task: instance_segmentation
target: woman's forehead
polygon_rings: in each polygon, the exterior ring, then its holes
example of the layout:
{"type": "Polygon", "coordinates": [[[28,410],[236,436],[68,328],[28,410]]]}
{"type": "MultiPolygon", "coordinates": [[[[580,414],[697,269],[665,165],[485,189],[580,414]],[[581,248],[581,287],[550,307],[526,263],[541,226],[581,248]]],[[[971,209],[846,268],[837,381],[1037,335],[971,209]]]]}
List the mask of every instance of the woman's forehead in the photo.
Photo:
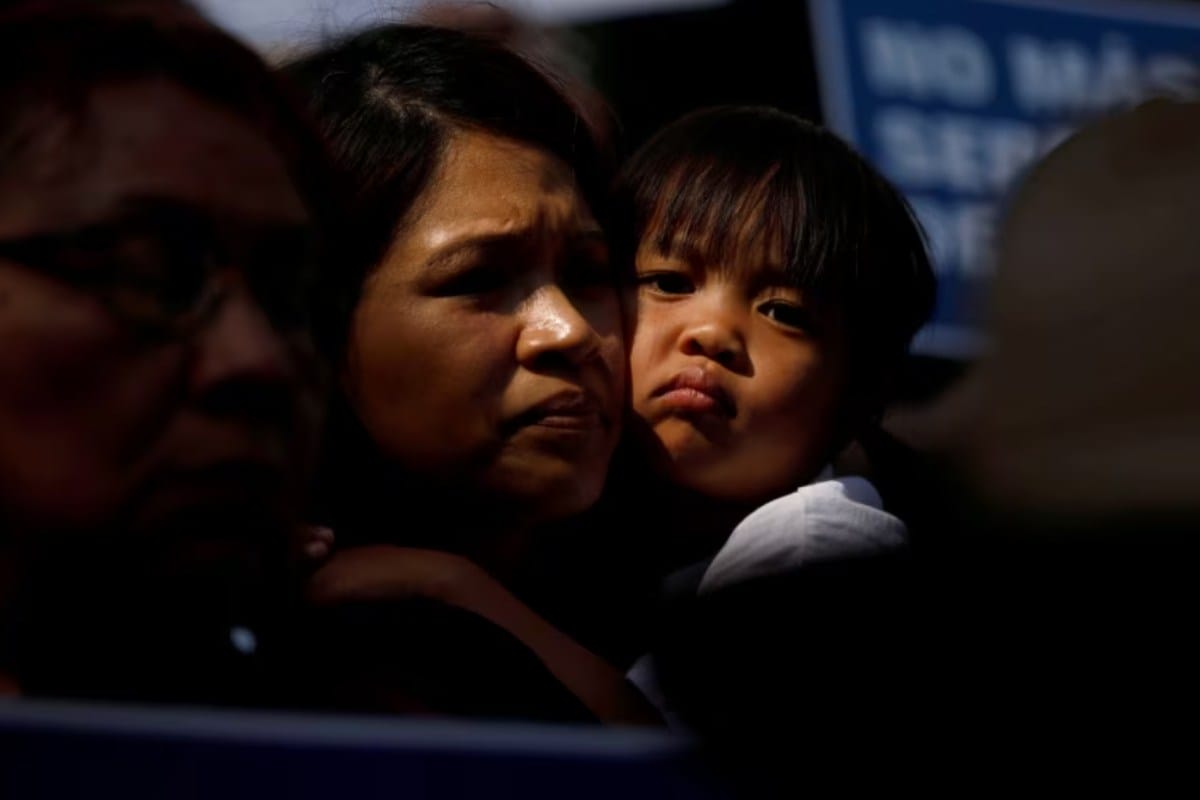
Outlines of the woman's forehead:
{"type": "Polygon", "coordinates": [[[460,225],[528,227],[541,223],[595,224],[569,168],[561,159],[538,147],[487,132],[468,130],[454,134],[421,204],[423,219],[451,220],[460,225]]]}

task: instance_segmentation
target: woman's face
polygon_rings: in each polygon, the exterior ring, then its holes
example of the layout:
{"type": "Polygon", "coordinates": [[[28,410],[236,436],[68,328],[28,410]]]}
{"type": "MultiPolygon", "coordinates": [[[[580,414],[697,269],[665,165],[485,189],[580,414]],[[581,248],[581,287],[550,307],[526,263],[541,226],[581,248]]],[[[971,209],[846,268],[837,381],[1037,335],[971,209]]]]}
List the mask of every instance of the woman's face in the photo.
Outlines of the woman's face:
{"type": "Polygon", "coordinates": [[[450,141],[439,168],[377,270],[368,278],[352,327],[345,381],[347,392],[369,434],[384,454],[404,469],[463,491],[464,502],[515,513],[525,522],[540,522],[584,510],[598,497],[619,432],[624,383],[622,318],[604,237],[563,162],[538,148],[482,132],[460,131],[450,141]]]}
{"type": "Polygon", "coordinates": [[[263,276],[277,274],[281,294],[307,280],[302,263],[265,246],[306,240],[311,221],[281,158],[264,136],[237,117],[165,81],[145,80],[95,88],[78,131],[52,121],[43,128],[41,143],[0,177],[0,240],[10,252],[22,241],[55,240],[51,256],[0,256],[0,509],[23,527],[44,532],[116,529],[174,548],[162,532],[187,530],[204,539],[233,536],[231,520],[258,519],[260,532],[288,520],[300,466],[311,458],[319,410],[315,356],[306,329],[278,319],[258,285],[263,276]],[[118,310],[165,311],[176,308],[179,291],[210,277],[200,246],[211,241],[221,245],[225,298],[202,324],[185,335],[150,335],[118,310]],[[211,231],[188,248],[174,247],[182,231],[211,231]]]}

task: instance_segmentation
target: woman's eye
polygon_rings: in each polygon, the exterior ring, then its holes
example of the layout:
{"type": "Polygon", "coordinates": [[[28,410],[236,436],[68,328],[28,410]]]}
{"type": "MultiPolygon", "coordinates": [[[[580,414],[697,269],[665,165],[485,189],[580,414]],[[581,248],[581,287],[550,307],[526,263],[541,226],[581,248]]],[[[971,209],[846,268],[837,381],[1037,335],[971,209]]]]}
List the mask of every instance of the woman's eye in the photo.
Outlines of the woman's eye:
{"type": "Polygon", "coordinates": [[[498,291],[506,286],[509,280],[509,274],[506,270],[487,265],[480,265],[462,271],[443,281],[434,289],[433,295],[443,297],[483,295],[498,291]]]}
{"type": "Polygon", "coordinates": [[[688,294],[694,291],[694,284],[690,278],[680,272],[659,272],[639,275],[638,284],[642,287],[661,294],[672,295],[688,294]]]}
{"type": "Polygon", "coordinates": [[[813,327],[811,316],[807,310],[801,306],[789,302],[773,300],[761,304],[758,309],[760,313],[768,319],[780,325],[802,331],[811,332],[813,327]]]}
{"type": "Polygon", "coordinates": [[[148,303],[154,303],[165,313],[177,313],[189,309],[200,294],[207,279],[212,258],[207,256],[208,249],[198,245],[194,247],[181,247],[168,240],[157,240],[149,237],[124,240],[104,254],[104,260],[110,264],[109,282],[123,297],[140,296],[148,303]]]}

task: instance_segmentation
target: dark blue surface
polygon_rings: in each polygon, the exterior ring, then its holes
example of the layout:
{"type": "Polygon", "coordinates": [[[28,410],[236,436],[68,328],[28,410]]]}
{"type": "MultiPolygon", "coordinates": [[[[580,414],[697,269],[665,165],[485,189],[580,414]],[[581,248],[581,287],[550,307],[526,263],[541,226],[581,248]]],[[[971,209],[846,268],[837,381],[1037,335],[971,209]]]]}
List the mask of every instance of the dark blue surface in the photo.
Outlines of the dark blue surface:
{"type": "Polygon", "coordinates": [[[811,0],[820,84],[828,122],[892,179],[909,197],[931,237],[939,280],[939,300],[932,326],[918,339],[918,351],[957,358],[978,352],[990,269],[990,241],[1007,193],[1029,165],[1081,122],[1155,95],[1195,97],[1200,86],[1200,7],[1139,2],[1030,2],[975,0],[811,0]]]}
{"type": "Polygon", "coordinates": [[[0,798],[82,797],[153,798],[414,798],[488,797],[493,798],[725,798],[700,764],[689,741],[654,731],[237,712],[140,709],[15,701],[0,705],[0,798]]]}

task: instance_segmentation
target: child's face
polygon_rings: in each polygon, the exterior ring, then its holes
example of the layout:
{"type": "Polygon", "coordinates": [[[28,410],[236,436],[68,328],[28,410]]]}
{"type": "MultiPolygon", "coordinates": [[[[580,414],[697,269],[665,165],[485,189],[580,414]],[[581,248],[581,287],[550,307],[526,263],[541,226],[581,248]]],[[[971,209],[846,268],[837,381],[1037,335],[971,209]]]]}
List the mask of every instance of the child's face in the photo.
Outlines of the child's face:
{"type": "Polygon", "coordinates": [[[847,376],[847,348],[844,324],[836,314],[808,303],[799,290],[789,287],[768,248],[741,248],[733,263],[714,264],[682,243],[674,249],[683,255],[666,255],[658,249],[654,230],[646,233],[635,258],[639,285],[637,322],[631,345],[632,408],[653,434],[662,472],[675,483],[716,498],[757,502],[787,492],[812,479],[830,457],[847,376]]]}

